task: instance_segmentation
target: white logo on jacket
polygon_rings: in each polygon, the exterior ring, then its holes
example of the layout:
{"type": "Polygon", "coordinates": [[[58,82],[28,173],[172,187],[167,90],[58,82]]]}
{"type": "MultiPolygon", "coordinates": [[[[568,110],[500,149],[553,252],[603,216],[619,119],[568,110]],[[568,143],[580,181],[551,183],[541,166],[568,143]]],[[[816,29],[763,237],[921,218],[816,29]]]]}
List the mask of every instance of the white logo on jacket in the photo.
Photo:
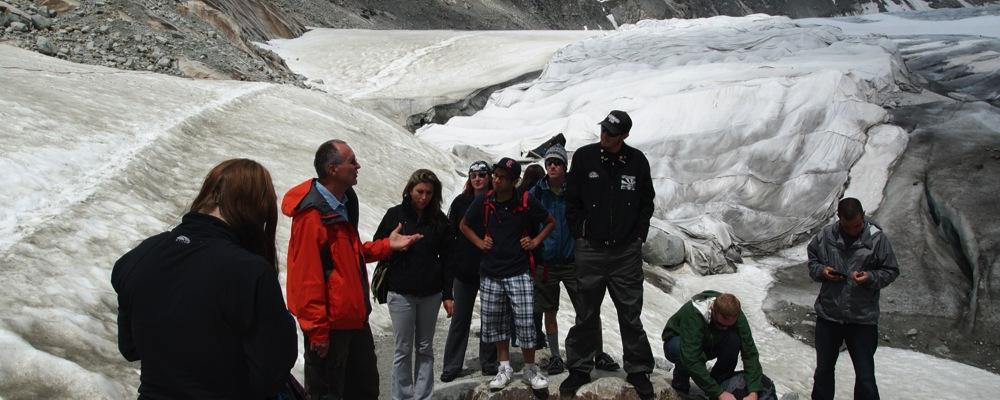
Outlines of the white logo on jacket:
{"type": "Polygon", "coordinates": [[[636,190],[636,177],[628,175],[621,175],[621,190],[625,190],[634,191],[636,190]]]}
{"type": "Polygon", "coordinates": [[[599,178],[599,174],[595,171],[591,171],[588,176],[588,177],[592,179],[596,179],[599,178]]]}

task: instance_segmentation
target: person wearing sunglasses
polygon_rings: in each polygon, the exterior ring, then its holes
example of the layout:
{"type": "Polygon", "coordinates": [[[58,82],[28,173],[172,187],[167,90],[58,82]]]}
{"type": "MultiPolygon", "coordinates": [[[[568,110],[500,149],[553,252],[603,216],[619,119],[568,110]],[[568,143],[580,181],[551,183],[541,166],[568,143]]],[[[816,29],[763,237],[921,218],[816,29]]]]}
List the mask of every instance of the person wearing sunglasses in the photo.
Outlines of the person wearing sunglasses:
{"type": "Polygon", "coordinates": [[[649,163],[643,152],[626,144],[632,125],[631,117],[625,111],[613,110],[600,123],[600,142],[580,147],[573,156],[566,189],[566,218],[576,240],[574,255],[579,295],[576,324],[568,333],[566,341],[567,364],[570,374],[560,387],[560,395],[573,395],[579,387],[590,382],[595,357],[601,348],[601,327],[600,308],[607,292],[611,293],[618,316],[623,347],[626,381],[634,386],[641,399],[652,399],[654,394],[649,375],[655,366],[652,351],[640,317],[643,303],[643,275],[641,250],[648,233],[650,219],[653,213],[655,192],[652,184],[649,163]]]}
{"type": "MultiPolygon", "coordinates": [[[[453,200],[450,206],[448,216],[451,232],[455,239],[453,250],[449,260],[454,276],[453,284],[454,310],[445,344],[442,373],[440,377],[442,382],[450,382],[457,378],[462,371],[469,338],[474,306],[479,289],[479,264],[483,253],[459,231],[459,223],[475,197],[483,195],[492,188],[492,169],[486,161],[476,161],[470,165],[464,191],[453,200]]],[[[480,368],[484,376],[495,376],[498,371],[497,351],[494,345],[481,342],[479,354],[480,368]]]]}

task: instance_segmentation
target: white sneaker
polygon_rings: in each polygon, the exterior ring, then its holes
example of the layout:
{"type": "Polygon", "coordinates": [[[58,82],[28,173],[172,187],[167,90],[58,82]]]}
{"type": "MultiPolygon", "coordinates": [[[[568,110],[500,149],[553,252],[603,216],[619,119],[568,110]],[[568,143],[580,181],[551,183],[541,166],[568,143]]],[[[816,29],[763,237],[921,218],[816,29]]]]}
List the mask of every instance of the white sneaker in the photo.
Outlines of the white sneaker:
{"type": "Polygon", "coordinates": [[[513,369],[509,367],[505,368],[501,366],[499,366],[497,375],[489,382],[489,388],[493,390],[499,390],[505,388],[512,378],[513,373],[513,369]]]}
{"type": "Polygon", "coordinates": [[[532,365],[524,369],[523,376],[525,383],[529,384],[533,388],[531,389],[539,390],[548,388],[549,383],[546,377],[542,373],[537,365],[532,365]]]}

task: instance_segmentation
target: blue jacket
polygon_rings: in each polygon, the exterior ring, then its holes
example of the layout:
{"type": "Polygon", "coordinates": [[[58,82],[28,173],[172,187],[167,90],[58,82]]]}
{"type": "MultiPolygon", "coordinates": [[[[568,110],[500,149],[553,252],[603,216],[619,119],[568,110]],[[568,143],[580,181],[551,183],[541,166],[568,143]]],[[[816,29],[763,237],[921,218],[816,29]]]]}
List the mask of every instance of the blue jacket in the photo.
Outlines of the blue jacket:
{"type": "Polygon", "coordinates": [[[566,217],[565,184],[559,195],[555,193],[550,189],[547,177],[538,182],[529,192],[533,197],[537,199],[556,221],[554,230],[543,241],[543,265],[556,264],[571,264],[574,260],[575,240],[566,217]]]}

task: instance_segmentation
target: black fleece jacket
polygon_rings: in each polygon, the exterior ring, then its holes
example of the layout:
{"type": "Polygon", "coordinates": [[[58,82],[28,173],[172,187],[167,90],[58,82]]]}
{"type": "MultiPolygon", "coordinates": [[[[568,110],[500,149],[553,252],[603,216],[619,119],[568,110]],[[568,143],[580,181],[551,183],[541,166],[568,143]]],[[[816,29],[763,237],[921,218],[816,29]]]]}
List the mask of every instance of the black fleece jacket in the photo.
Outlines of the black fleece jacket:
{"type": "Polygon", "coordinates": [[[639,240],[645,241],[649,230],[649,222],[653,214],[655,193],[652,182],[648,160],[640,150],[624,145],[618,154],[611,154],[600,148],[599,143],[582,146],[574,154],[568,177],[566,195],[567,208],[566,217],[575,238],[588,239],[592,245],[605,248],[623,245],[639,240]]]}
{"type": "Polygon", "coordinates": [[[421,233],[424,237],[417,241],[406,251],[395,251],[389,258],[382,261],[388,263],[388,290],[397,293],[418,296],[426,296],[440,292],[443,299],[453,299],[452,292],[453,272],[446,261],[453,242],[445,215],[438,210],[436,216],[431,217],[428,209],[420,219],[414,210],[408,196],[401,204],[388,209],[374,235],[374,240],[388,237],[398,224],[403,224],[400,233],[406,235],[421,233]]]}
{"type": "Polygon", "coordinates": [[[141,360],[140,398],[157,399],[263,399],[274,395],[287,376],[297,357],[297,340],[294,321],[286,309],[274,267],[258,256],[240,246],[236,234],[222,221],[206,214],[188,213],[175,229],[147,239],[116,261],[111,278],[119,302],[118,335],[120,352],[129,361],[141,360]]]}

